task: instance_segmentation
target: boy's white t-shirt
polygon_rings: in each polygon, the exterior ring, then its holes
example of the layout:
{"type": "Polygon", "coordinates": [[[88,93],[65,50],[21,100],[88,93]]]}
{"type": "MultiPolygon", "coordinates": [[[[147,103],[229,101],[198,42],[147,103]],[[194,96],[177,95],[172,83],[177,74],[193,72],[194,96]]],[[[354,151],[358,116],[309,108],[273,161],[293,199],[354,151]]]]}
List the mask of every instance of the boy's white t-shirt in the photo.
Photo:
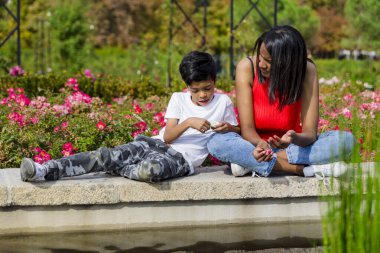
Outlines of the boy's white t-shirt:
{"type": "MultiPolygon", "coordinates": [[[[230,98],[224,94],[214,94],[214,97],[210,103],[204,106],[195,105],[191,100],[191,94],[182,92],[174,92],[169,102],[165,115],[166,120],[171,118],[178,119],[178,125],[190,117],[196,117],[205,119],[211,122],[227,122],[237,127],[238,123],[234,111],[234,106],[230,98]]],[[[189,164],[191,168],[191,173],[193,173],[195,168],[200,166],[206,158],[208,156],[207,143],[209,139],[215,132],[211,129],[203,133],[193,128],[189,128],[180,136],[170,144],[172,148],[181,153],[189,164]]],[[[159,135],[152,138],[160,138],[163,142],[163,138],[165,127],[159,132],[159,135]]]]}

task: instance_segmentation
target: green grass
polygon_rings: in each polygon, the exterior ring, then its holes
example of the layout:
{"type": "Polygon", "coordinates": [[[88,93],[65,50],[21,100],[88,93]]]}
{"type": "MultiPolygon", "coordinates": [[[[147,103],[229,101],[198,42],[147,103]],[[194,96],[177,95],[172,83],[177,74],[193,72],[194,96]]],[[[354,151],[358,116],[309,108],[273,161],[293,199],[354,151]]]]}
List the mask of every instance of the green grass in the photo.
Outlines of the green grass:
{"type": "MultiPolygon", "coordinates": [[[[360,166],[360,162],[363,162],[359,148],[356,148],[352,158],[352,162],[359,165],[353,168],[349,173],[339,180],[338,186],[340,193],[338,196],[328,196],[328,209],[326,215],[323,219],[324,233],[324,251],[327,253],[375,253],[380,252],[380,196],[379,192],[380,188],[380,156],[378,148],[375,151],[375,167],[371,174],[360,166]]],[[[374,138],[370,146],[379,147],[378,139],[374,138]]],[[[375,126],[375,132],[378,132],[379,120],[378,116],[375,126]]]]}
{"type": "Polygon", "coordinates": [[[322,59],[315,60],[317,65],[319,77],[330,78],[336,76],[341,79],[350,80],[360,80],[368,83],[375,86],[375,89],[379,89],[380,81],[380,62],[377,61],[363,60],[358,61],[352,60],[322,59]]]}

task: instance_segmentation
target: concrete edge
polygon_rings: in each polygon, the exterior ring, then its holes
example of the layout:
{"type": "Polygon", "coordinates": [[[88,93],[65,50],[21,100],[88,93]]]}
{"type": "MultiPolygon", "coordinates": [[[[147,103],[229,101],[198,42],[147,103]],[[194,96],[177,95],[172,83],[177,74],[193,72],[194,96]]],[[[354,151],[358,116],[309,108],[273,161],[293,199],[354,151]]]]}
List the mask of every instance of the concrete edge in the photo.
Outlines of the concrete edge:
{"type": "MultiPolygon", "coordinates": [[[[169,180],[155,184],[151,184],[135,181],[120,177],[114,177],[101,173],[91,174],[50,182],[45,181],[33,183],[20,181],[19,169],[6,169],[0,170],[0,206],[44,206],[67,205],[90,205],[97,204],[103,205],[123,203],[157,202],[166,201],[220,200],[243,200],[250,199],[315,197],[338,193],[338,179],[332,179],[334,187],[330,189],[324,186],[322,182],[316,178],[308,178],[293,176],[284,176],[261,178],[247,176],[237,178],[232,176],[228,166],[202,167],[195,175],[169,180]]],[[[366,163],[364,167],[370,170],[375,167],[374,163],[366,163]]]]}

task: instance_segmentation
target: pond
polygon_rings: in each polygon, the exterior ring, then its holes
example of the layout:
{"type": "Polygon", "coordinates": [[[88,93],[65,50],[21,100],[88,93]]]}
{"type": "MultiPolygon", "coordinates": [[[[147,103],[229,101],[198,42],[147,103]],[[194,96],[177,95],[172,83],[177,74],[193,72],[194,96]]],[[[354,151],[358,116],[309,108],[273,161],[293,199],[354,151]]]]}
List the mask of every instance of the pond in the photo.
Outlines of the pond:
{"type": "Polygon", "coordinates": [[[322,227],[320,222],[302,222],[304,223],[280,224],[261,224],[231,225],[200,227],[168,228],[142,230],[127,230],[89,232],[55,233],[27,235],[0,236],[0,252],[15,253],[41,252],[64,253],[75,252],[79,253],[106,252],[112,253],[123,252],[208,252],[323,252],[322,243],[322,227]]]}

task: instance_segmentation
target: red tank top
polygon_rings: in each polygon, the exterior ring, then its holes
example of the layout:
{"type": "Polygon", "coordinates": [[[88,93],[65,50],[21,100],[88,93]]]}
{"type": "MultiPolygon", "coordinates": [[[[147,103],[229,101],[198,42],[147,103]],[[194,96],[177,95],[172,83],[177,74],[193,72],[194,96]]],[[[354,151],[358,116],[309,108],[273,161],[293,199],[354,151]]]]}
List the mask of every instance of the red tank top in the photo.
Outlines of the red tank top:
{"type": "Polygon", "coordinates": [[[279,100],[277,99],[272,103],[270,103],[268,94],[269,84],[268,79],[266,79],[265,83],[261,84],[258,79],[258,74],[256,74],[254,79],[252,91],[253,95],[253,101],[254,121],[256,130],[262,139],[266,140],[274,135],[281,137],[289,130],[294,130],[298,133],[302,132],[302,129],[300,121],[301,109],[301,99],[294,103],[283,107],[281,112],[278,108],[279,100]]]}

